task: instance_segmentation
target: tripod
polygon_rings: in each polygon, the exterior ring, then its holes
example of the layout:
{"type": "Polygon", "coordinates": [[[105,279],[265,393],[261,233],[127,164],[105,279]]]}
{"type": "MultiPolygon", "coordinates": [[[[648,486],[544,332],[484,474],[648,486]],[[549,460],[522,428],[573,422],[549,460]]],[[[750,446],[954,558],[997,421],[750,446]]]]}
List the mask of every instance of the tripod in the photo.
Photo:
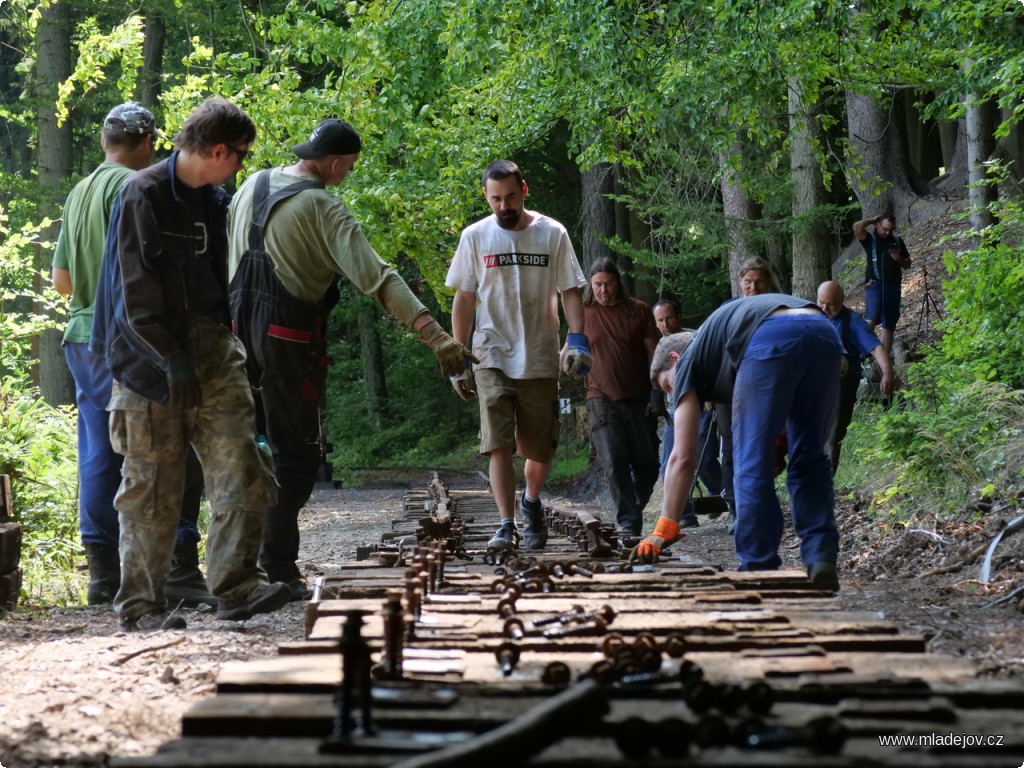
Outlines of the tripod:
{"type": "Polygon", "coordinates": [[[930,329],[932,321],[931,314],[933,310],[937,320],[943,319],[943,314],[937,302],[932,294],[927,272],[927,266],[922,262],[923,309],[918,319],[918,324],[915,336],[915,340],[919,340],[922,335],[922,331],[930,329]]]}

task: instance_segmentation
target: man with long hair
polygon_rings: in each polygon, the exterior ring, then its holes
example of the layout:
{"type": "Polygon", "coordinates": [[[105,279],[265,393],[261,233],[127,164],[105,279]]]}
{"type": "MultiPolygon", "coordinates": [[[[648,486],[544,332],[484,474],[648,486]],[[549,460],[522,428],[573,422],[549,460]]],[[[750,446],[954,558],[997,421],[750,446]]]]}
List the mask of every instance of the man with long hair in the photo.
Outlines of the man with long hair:
{"type": "Polygon", "coordinates": [[[587,406],[590,434],[605,476],[620,528],[629,533],[640,533],[643,525],[643,510],[650,498],[659,473],[658,440],[656,431],[658,406],[663,404],[662,392],[652,389],[647,373],[659,336],[651,311],[645,303],[628,295],[615,261],[601,257],[589,269],[589,283],[584,293],[585,333],[590,340],[593,363],[586,377],[587,406]]]}

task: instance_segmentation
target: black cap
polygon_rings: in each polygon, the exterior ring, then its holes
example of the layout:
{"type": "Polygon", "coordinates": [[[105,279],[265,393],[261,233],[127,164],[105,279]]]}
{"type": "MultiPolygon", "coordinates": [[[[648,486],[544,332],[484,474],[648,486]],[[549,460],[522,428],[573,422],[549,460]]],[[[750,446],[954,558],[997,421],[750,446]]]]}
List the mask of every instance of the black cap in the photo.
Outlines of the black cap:
{"type": "Polygon", "coordinates": [[[294,154],[303,159],[317,159],[332,155],[344,155],[360,153],[361,147],[361,141],[359,135],[352,125],[339,119],[333,118],[324,120],[315,128],[308,141],[293,146],[292,150],[294,154]]]}

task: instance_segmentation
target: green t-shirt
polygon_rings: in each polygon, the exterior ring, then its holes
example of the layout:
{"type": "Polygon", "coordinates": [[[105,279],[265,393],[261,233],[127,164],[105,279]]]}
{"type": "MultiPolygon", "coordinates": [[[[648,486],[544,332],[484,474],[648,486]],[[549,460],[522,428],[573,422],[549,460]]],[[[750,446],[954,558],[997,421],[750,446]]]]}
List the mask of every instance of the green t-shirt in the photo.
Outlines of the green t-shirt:
{"type": "Polygon", "coordinates": [[[64,342],[88,343],[90,338],[97,285],[104,249],[111,209],[123,184],[135,171],[119,163],[105,162],[74,187],[66,201],[53,266],[69,271],[72,284],[72,296],[70,306],[70,317],[64,336],[64,342]]]}

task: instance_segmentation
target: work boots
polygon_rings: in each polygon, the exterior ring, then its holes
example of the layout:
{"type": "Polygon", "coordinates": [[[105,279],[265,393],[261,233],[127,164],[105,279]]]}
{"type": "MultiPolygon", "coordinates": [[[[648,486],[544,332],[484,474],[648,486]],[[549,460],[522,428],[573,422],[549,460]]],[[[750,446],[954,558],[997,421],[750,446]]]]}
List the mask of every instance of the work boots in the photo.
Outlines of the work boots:
{"type": "Polygon", "coordinates": [[[174,554],[164,591],[168,606],[172,609],[179,605],[192,609],[205,605],[216,608],[218,604],[217,599],[211,595],[199,567],[198,546],[195,542],[179,543],[175,545],[174,554]]]}
{"type": "Polygon", "coordinates": [[[85,548],[88,566],[89,580],[87,591],[87,605],[98,605],[112,602],[119,588],[120,580],[120,569],[119,554],[117,548],[111,548],[96,544],[85,544],[85,548]]]}
{"type": "Polygon", "coordinates": [[[521,496],[520,505],[520,512],[526,526],[523,540],[528,550],[541,550],[545,548],[548,537],[547,523],[544,517],[542,505],[539,499],[532,502],[528,502],[525,493],[521,496]]]}

